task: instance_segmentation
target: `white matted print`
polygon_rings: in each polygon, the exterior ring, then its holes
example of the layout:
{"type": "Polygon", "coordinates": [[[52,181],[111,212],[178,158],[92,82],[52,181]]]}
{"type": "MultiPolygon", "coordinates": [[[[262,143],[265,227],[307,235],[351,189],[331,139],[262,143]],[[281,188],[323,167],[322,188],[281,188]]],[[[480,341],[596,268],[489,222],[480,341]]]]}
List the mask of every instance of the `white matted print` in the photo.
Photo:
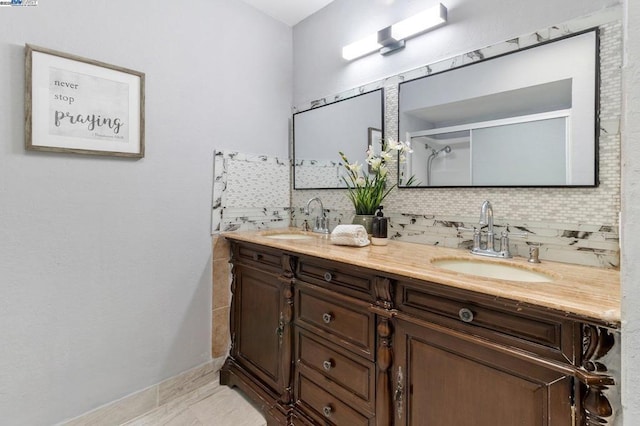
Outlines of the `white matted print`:
{"type": "Polygon", "coordinates": [[[26,82],[25,111],[26,115],[25,146],[27,150],[62,152],[142,158],[144,154],[144,73],[26,44],[26,82]]]}

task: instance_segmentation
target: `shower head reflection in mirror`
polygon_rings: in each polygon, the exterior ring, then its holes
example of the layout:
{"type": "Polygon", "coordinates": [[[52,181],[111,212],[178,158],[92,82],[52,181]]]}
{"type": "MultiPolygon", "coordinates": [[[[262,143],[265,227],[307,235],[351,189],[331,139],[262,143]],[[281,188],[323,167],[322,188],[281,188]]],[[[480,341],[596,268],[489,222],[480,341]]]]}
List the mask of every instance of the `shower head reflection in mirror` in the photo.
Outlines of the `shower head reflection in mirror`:
{"type": "Polygon", "coordinates": [[[445,182],[457,181],[461,185],[468,183],[470,176],[470,170],[468,166],[469,156],[469,133],[460,132],[445,135],[427,136],[418,136],[411,138],[411,145],[414,153],[408,154],[405,171],[414,178],[414,186],[428,187],[433,186],[440,186],[445,182]]]}
{"type": "Polygon", "coordinates": [[[444,151],[445,155],[451,152],[451,148],[450,145],[446,145],[446,146],[437,150],[433,148],[432,147],[432,152],[429,156],[427,163],[427,186],[431,186],[432,163],[435,158],[437,158],[444,151]]]}

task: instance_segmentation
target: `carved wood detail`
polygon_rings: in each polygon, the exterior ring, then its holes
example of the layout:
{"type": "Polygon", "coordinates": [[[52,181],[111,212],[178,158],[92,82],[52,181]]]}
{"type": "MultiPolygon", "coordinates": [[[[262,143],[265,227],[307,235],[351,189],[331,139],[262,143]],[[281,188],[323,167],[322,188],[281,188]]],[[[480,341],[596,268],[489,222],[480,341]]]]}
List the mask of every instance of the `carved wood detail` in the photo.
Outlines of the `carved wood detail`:
{"type": "MultiPolygon", "coordinates": [[[[291,347],[294,338],[293,323],[294,290],[293,287],[295,280],[294,272],[296,267],[296,258],[286,254],[282,256],[282,272],[278,279],[282,282],[282,294],[283,298],[282,305],[282,311],[280,315],[279,329],[280,337],[280,346],[286,348],[291,347]]],[[[293,356],[292,352],[288,350],[282,351],[281,365],[281,369],[283,376],[283,383],[287,384],[285,391],[282,396],[281,401],[284,404],[290,404],[293,400],[292,375],[293,377],[293,356]]]]}
{"type": "Polygon", "coordinates": [[[296,258],[290,255],[286,254],[282,256],[281,261],[282,269],[282,273],[281,280],[293,284],[295,275],[294,271],[296,270],[296,258]]]}
{"type": "MultiPolygon", "coordinates": [[[[608,330],[604,328],[592,325],[584,324],[582,328],[582,367],[589,372],[602,373],[607,372],[607,367],[601,360],[611,349],[615,343],[614,335],[608,330]]],[[[583,426],[600,426],[609,424],[608,418],[612,416],[613,412],[612,406],[604,393],[608,388],[607,384],[594,383],[589,384],[583,384],[583,398],[582,402],[583,410],[583,426]]],[[[611,377],[603,374],[611,382],[611,377]]]]}
{"type": "Polygon", "coordinates": [[[391,280],[387,278],[381,277],[375,277],[374,284],[374,288],[376,299],[376,305],[385,309],[393,309],[394,307],[393,299],[392,294],[393,294],[391,280]]]}
{"type": "Polygon", "coordinates": [[[605,365],[598,361],[609,352],[615,343],[614,335],[607,329],[586,324],[583,327],[583,337],[582,341],[583,345],[583,358],[582,366],[588,371],[596,372],[607,371],[607,369],[605,365]]]}
{"type": "Polygon", "coordinates": [[[392,424],[393,410],[392,406],[391,391],[392,384],[390,368],[393,363],[392,336],[393,332],[391,323],[388,318],[379,318],[377,329],[378,341],[379,343],[377,351],[377,367],[378,371],[376,399],[376,426],[386,426],[392,424]]]}
{"type": "Polygon", "coordinates": [[[230,353],[234,353],[234,349],[236,346],[236,335],[234,315],[236,302],[235,292],[236,290],[236,274],[234,268],[234,264],[232,263],[230,264],[231,280],[230,288],[231,294],[231,299],[229,313],[230,319],[229,317],[230,346],[230,353]]]}
{"type": "Polygon", "coordinates": [[[402,420],[404,408],[404,376],[402,370],[402,366],[398,366],[396,378],[396,390],[395,388],[393,399],[396,406],[397,418],[400,423],[402,420]]]}

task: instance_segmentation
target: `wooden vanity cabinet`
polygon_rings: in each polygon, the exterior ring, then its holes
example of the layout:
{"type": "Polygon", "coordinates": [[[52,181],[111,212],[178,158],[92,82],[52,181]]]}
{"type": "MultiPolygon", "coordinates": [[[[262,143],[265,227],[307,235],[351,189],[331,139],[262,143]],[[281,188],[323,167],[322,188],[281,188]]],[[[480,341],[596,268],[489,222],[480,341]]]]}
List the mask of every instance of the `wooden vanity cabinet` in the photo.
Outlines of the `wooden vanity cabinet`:
{"type": "Polygon", "coordinates": [[[280,282],[275,278],[256,269],[245,266],[237,266],[237,284],[235,294],[239,303],[234,312],[235,334],[236,338],[234,342],[233,351],[234,358],[250,372],[258,377],[275,393],[281,398],[285,394],[288,383],[284,382],[284,373],[282,369],[283,345],[284,336],[281,330],[282,302],[282,290],[280,282]]]}
{"type": "Polygon", "coordinates": [[[396,360],[393,371],[395,424],[441,426],[460,425],[516,425],[521,426],[572,425],[574,379],[566,374],[529,361],[525,358],[512,356],[497,345],[438,326],[429,323],[397,320],[395,330],[394,349],[396,360]]]}
{"type": "Polygon", "coordinates": [[[297,280],[295,291],[295,352],[294,395],[296,407],[317,424],[328,423],[342,425],[374,425],[375,409],[375,366],[374,362],[375,326],[375,315],[368,311],[369,304],[353,298],[297,280]]]}
{"type": "Polygon", "coordinates": [[[572,425],[575,414],[575,381],[570,366],[575,360],[579,344],[579,329],[574,322],[548,312],[539,312],[535,309],[458,289],[452,289],[433,283],[397,281],[395,288],[395,301],[398,311],[394,324],[394,344],[395,362],[391,373],[394,390],[394,407],[396,424],[441,426],[456,425],[508,425],[529,426],[572,425]]]}
{"type": "Polygon", "coordinates": [[[232,255],[233,269],[231,319],[230,329],[232,344],[230,356],[221,372],[221,383],[240,387],[259,405],[270,424],[287,424],[291,400],[291,342],[292,338],[291,321],[291,272],[283,262],[288,262],[289,258],[278,251],[258,246],[232,244],[232,255]]]}
{"type": "Polygon", "coordinates": [[[372,296],[371,292],[374,275],[370,272],[346,265],[300,255],[296,267],[296,280],[294,292],[294,358],[295,362],[294,379],[294,397],[296,410],[299,414],[298,418],[304,420],[301,424],[322,424],[375,426],[376,369],[375,360],[375,314],[370,311],[372,296]]]}
{"type": "Polygon", "coordinates": [[[581,426],[606,424],[612,410],[605,392],[614,383],[601,360],[614,344],[613,333],[597,322],[587,322],[556,311],[431,282],[390,275],[368,269],[243,242],[232,242],[233,292],[231,322],[232,352],[221,372],[221,383],[239,387],[263,410],[269,425],[458,426],[581,426]]]}

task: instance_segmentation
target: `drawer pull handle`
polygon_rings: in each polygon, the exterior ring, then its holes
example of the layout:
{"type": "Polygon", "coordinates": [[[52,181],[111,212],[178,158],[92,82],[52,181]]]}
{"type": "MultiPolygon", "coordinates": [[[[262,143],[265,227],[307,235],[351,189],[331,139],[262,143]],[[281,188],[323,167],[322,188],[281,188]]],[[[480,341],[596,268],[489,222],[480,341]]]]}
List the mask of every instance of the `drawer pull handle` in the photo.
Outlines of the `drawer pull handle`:
{"type": "Polygon", "coordinates": [[[325,371],[330,371],[332,367],[333,369],[334,364],[332,360],[327,360],[323,362],[323,367],[325,371]]]}
{"type": "Polygon", "coordinates": [[[333,315],[330,313],[325,313],[322,315],[322,319],[325,324],[329,324],[333,319],[333,315]]]}
{"type": "Polygon", "coordinates": [[[473,313],[470,309],[466,308],[462,308],[459,312],[459,318],[464,322],[468,323],[472,322],[474,318],[474,314],[473,313]]]}
{"type": "Polygon", "coordinates": [[[322,412],[323,410],[323,414],[326,418],[330,418],[332,414],[333,410],[333,409],[330,405],[326,405],[328,406],[323,407],[322,412]]]}
{"type": "Polygon", "coordinates": [[[262,255],[257,253],[254,253],[252,257],[253,257],[253,260],[257,261],[261,259],[262,257],[262,255]]]}
{"type": "Polygon", "coordinates": [[[329,272],[325,272],[324,275],[324,280],[327,282],[331,282],[333,278],[332,274],[329,272]]]}

